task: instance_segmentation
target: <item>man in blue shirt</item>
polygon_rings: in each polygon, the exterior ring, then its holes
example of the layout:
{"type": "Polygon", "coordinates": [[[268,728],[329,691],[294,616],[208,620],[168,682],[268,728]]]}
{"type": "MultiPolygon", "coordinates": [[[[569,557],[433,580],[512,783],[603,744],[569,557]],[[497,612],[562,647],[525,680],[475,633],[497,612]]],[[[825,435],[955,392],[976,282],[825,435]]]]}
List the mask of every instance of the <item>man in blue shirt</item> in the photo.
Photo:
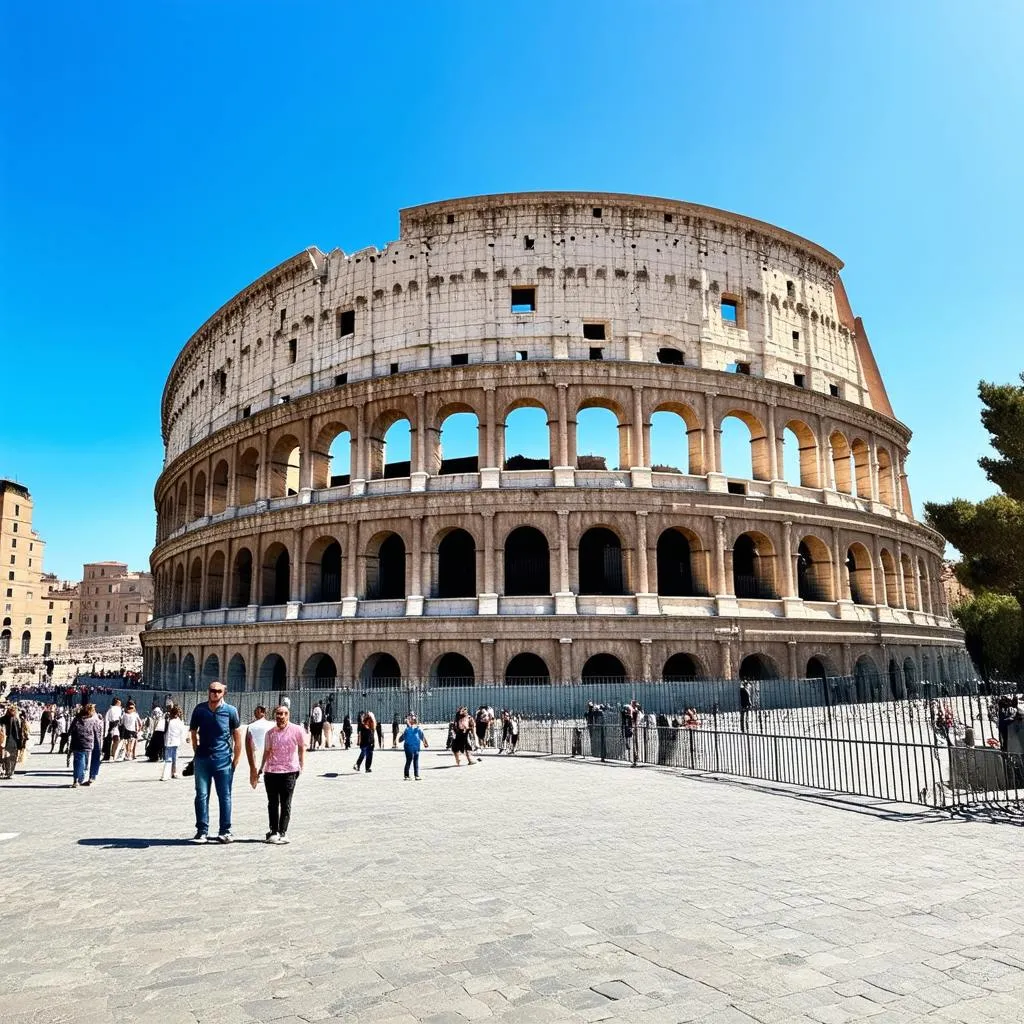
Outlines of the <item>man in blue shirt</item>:
{"type": "Polygon", "coordinates": [[[196,843],[205,843],[208,838],[210,785],[212,781],[216,789],[219,806],[219,843],[232,842],[231,825],[233,775],[243,750],[240,718],[237,709],[225,702],[225,684],[214,680],[208,686],[208,702],[195,706],[190,721],[191,741],[194,753],[196,833],[192,841],[196,843]]]}

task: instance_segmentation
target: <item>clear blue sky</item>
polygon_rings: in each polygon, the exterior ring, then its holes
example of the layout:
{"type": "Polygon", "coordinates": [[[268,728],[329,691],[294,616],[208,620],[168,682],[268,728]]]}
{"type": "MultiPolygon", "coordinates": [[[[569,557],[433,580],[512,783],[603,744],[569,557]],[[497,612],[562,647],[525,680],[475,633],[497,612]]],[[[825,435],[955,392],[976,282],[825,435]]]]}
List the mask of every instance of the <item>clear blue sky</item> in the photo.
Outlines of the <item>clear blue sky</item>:
{"type": "Polygon", "coordinates": [[[1018,302],[1024,271],[1021,188],[1024,183],[1024,5],[890,2],[688,3],[334,3],[184,0],[86,4],[58,2],[0,5],[0,472],[30,486],[50,570],[76,579],[83,561],[113,558],[146,567],[154,531],[152,488],[161,466],[159,399],[167,372],[184,341],[221,304],[258,275],[308,245],[354,249],[396,238],[399,207],[449,197],[510,190],[593,189],[667,196],[720,207],[779,224],[839,254],[853,306],[865,321],[897,415],[914,430],[909,478],[915,502],[991,492],[975,461],[986,445],[975,391],[978,378],[1013,381],[1024,365],[1018,302]]]}

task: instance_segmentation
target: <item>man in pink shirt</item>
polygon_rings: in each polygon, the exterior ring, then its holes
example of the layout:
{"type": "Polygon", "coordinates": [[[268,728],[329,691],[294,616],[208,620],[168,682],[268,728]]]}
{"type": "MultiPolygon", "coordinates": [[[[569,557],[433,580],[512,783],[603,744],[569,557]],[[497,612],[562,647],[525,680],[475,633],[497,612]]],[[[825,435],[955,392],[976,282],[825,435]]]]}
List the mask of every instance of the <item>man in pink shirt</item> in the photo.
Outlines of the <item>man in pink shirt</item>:
{"type": "MultiPolygon", "coordinates": [[[[259,774],[263,776],[268,799],[269,825],[266,842],[272,844],[283,844],[289,842],[287,835],[290,819],[292,797],[297,780],[304,767],[305,739],[302,728],[289,722],[289,709],[282,704],[274,710],[275,726],[266,732],[259,774]]],[[[251,783],[255,789],[258,779],[251,783]]]]}

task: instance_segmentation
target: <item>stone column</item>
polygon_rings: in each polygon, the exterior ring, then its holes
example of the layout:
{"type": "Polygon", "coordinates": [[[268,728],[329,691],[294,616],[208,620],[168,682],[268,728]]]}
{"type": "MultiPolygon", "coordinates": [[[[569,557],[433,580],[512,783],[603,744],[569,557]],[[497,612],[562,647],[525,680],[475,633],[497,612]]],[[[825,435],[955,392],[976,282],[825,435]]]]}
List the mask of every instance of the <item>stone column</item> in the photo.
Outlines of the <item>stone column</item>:
{"type": "Polygon", "coordinates": [[[905,479],[904,464],[904,459],[903,455],[897,452],[895,459],[896,466],[895,479],[895,501],[897,509],[901,513],[905,511],[904,506],[904,483],[905,479]]]}
{"type": "Polygon", "coordinates": [[[648,683],[652,681],[652,640],[649,638],[641,638],[639,641],[640,645],[641,659],[641,674],[643,682],[648,683]]]}
{"type": "Polygon", "coordinates": [[[231,604],[232,583],[233,573],[234,539],[229,536],[226,543],[224,577],[222,581],[222,590],[220,608],[229,608],[231,604]]]}
{"type": "Polygon", "coordinates": [[[554,480],[555,486],[572,486],[574,482],[574,460],[571,460],[569,437],[569,430],[567,404],[567,395],[568,383],[556,383],[557,405],[557,434],[553,451],[554,459],[554,480]]]}
{"type": "Polygon", "coordinates": [[[869,456],[871,500],[876,503],[879,501],[879,467],[877,453],[877,439],[873,433],[869,435],[869,456]]]}
{"type": "Polygon", "coordinates": [[[307,417],[303,422],[302,429],[299,483],[300,494],[311,490],[313,473],[314,458],[311,420],[307,417]]]}
{"type": "Polygon", "coordinates": [[[644,421],[643,402],[643,387],[636,384],[633,388],[633,420],[630,436],[631,458],[631,486],[636,487],[652,487],[652,473],[646,440],[647,436],[647,428],[644,421]]]}
{"type": "Polygon", "coordinates": [[[790,598],[798,598],[798,589],[796,583],[796,568],[795,561],[797,556],[793,549],[792,522],[787,521],[782,524],[783,553],[784,565],[784,585],[785,589],[784,596],[790,598]]]}
{"type": "Polygon", "coordinates": [[[411,516],[412,547],[410,571],[410,582],[408,594],[406,601],[406,615],[422,615],[424,602],[422,565],[423,561],[422,534],[423,516],[411,516]]]}
{"type": "Polygon", "coordinates": [[[651,593],[647,521],[648,513],[644,511],[636,511],[637,528],[636,533],[636,552],[637,578],[635,582],[635,598],[637,605],[637,614],[646,615],[650,614],[655,615],[660,612],[657,594],[651,593]]]}
{"type": "Polygon", "coordinates": [[[572,638],[560,638],[559,642],[560,646],[560,681],[564,686],[573,683],[572,650],[572,638]]]}
{"type": "Polygon", "coordinates": [[[837,601],[851,601],[848,585],[845,579],[845,560],[842,556],[841,551],[839,532],[838,528],[833,528],[832,533],[834,584],[834,588],[837,601]]]}
{"type": "Polygon", "coordinates": [[[720,671],[722,679],[729,680],[733,678],[733,664],[731,643],[731,639],[723,637],[718,639],[720,647],[720,671]]]}
{"type": "Polygon", "coordinates": [[[493,638],[484,638],[480,639],[482,655],[482,679],[479,681],[485,684],[491,684],[496,683],[494,658],[495,642],[493,638]]]}
{"type": "Polygon", "coordinates": [[[212,515],[213,468],[213,457],[211,454],[206,461],[206,477],[207,483],[204,501],[203,516],[208,517],[212,515]]]}
{"type": "Polygon", "coordinates": [[[406,688],[416,688],[421,684],[420,641],[418,638],[411,638],[407,640],[408,646],[408,665],[406,677],[406,688]]]}
{"type": "Polygon", "coordinates": [[[797,642],[794,640],[787,641],[788,667],[789,675],[791,679],[797,679],[802,677],[802,673],[799,670],[799,666],[797,656],[797,642]]]}
{"type": "Polygon", "coordinates": [[[777,434],[775,415],[776,409],[774,403],[769,403],[766,408],[766,430],[768,450],[768,467],[770,480],[774,481],[780,478],[778,457],[777,434]]]}
{"type": "MultiPolygon", "coordinates": [[[[415,392],[417,421],[413,440],[412,463],[410,470],[410,490],[415,491],[422,491],[426,490],[428,476],[426,456],[426,439],[429,432],[426,420],[426,404],[424,391],[415,392]]],[[[431,469],[434,469],[433,460],[431,460],[431,469]]]]}
{"type": "Polygon", "coordinates": [[[358,601],[358,570],[360,562],[359,537],[360,530],[358,520],[354,520],[346,525],[346,533],[343,552],[345,562],[344,569],[345,581],[341,615],[345,617],[355,617],[358,601]]]}
{"type": "Polygon", "coordinates": [[[295,603],[302,602],[305,598],[305,561],[302,549],[302,528],[295,528],[292,532],[292,547],[290,565],[289,594],[290,602],[295,603]]]}
{"type": "Polygon", "coordinates": [[[495,578],[494,514],[492,510],[485,510],[481,512],[483,541],[483,586],[478,595],[478,614],[485,614],[494,615],[498,614],[498,596],[495,578]]]}
{"type": "Polygon", "coordinates": [[[714,393],[709,392],[704,395],[704,474],[719,473],[720,461],[717,456],[717,432],[714,419],[714,393]]]}
{"type": "Polygon", "coordinates": [[[724,516],[714,516],[715,528],[715,561],[716,583],[716,594],[722,596],[730,594],[731,590],[728,586],[726,576],[725,543],[725,526],[726,520],[724,516]]]}
{"type": "Polygon", "coordinates": [[[900,605],[904,610],[908,608],[906,589],[906,582],[903,568],[902,555],[902,547],[901,542],[896,541],[895,546],[895,564],[897,576],[900,605]]]}
{"type": "Polygon", "coordinates": [[[496,416],[496,391],[494,386],[484,387],[485,406],[484,421],[481,427],[483,443],[479,447],[480,456],[478,463],[480,470],[480,485],[482,489],[490,489],[500,487],[500,466],[497,461],[496,416]]]}
{"type": "Polygon", "coordinates": [[[350,640],[342,640],[342,681],[347,687],[352,688],[354,684],[354,643],[350,640]]]}
{"type": "Polygon", "coordinates": [[[557,510],[559,548],[558,553],[558,590],[555,595],[556,609],[556,614],[576,614],[576,601],[575,596],[570,587],[569,556],[568,525],[569,510],[557,510]]]}
{"type": "Polygon", "coordinates": [[[260,450],[260,459],[255,497],[256,501],[265,500],[270,497],[270,490],[271,470],[270,463],[271,457],[269,432],[265,432],[261,435],[260,450]]]}
{"type": "Polygon", "coordinates": [[[368,457],[368,444],[365,402],[361,402],[357,407],[352,441],[353,457],[350,461],[350,492],[353,496],[365,493],[366,480],[369,474],[368,457]]]}

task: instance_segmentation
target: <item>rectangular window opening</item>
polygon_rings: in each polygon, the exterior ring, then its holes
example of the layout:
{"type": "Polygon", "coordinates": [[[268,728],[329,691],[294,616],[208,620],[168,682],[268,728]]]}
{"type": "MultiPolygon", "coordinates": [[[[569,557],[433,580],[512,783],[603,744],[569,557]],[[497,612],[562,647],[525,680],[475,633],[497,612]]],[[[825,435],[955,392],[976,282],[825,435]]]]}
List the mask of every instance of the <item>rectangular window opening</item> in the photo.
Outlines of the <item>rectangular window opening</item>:
{"type": "Polygon", "coordinates": [[[339,338],[355,334],[355,309],[339,310],[337,314],[337,332],[339,338]]]}
{"type": "Polygon", "coordinates": [[[389,372],[392,375],[399,373],[399,363],[395,362],[390,363],[389,372]]]}
{"type": "Polygon", "coordinates": [[[787,290],[787,297],[794,298],[796,294],[795,283],[791,280],[787,280],[786,284],[787,290]]]}
{"type": "Polygon", "coordinates": [[[469,357],[467,353],[460,353],[456,354],[452,354],[450,358],[452,366],[467,365],[469,361],[469,357]]]}
{"type": "Polygon", "coordinates": [[[598,207],[594,207],[592,210],[592,216],[595,218],[602,218],[602,208],[598,207]]]}
{"type": "Polygon", "coordinates": [[[721,304],[721,315],[723,322],[734,325],[738,325],[738,303],[734,300],[726,299],[722,299],[721,304]]]}
{"type": "Polygon", "coordinates": [[[517,350],[515,353],[515,357],[516,361],[527,361],[529,357],[527,350],[517,350]]]}
{"type": "Polygon", "coordinates": [[[524,245],[526,250],[534,250],[535,244],[535,239],[529,236],[524,236],[524,245]]]}
{"type": "Polygon", "coordinates": [[[603,360],[603,347],[589,347],[589,360],[603,360]]]}
{"type": "Polygon", "coordinates": [[[829,390],[831,397],[840,397],[840,390],[838,385],[834,384],[829,384],[829,390]]]}
{"type": "Polygon", "coordinates": [[[242,418],[247,418],[251,416],[251,406],[247,406],[242,409],[242,418]]]}
{"type": "Polygon", "coordinates": [[[795,344],[798,344],[800,339],[800,335],[799,331],[794,330],[792,333],[792,339],[795,344]]]}
{"type": "Polygon", "coordinates": [[[280,324],[282,329],[285,325],[287,313],[287,308],[282,308],[280,315],[280,324]]]}
{"type": "Polygon", "coordinates": [[[746,484],[741,482],[728,481],[727,486],[728,493],[733,494],[745,495],[747,493],[746,484]]]}
{"type": "Polygon", "coordinates": [[[606,340],[606,325],[603,323],[585,323],[583,325],[583,335],[584,339],[593,340],[606,340]]]}
{"type": "Polygon", "coordinates": [[[289,362],[293,364],[297,361],[297,339],[293,339],[288,342],[289,362]]]}
{"type": "Polygon", "coordinates": [[[536,311],[536,287],[513,287],[511,290],[511,312],[516,313],[531,313],[536,311]]]}
{"type": "Polygon", "coordinates": [[[673,223],[673,214],[669,213],[664,213],[664,223],[673,223]]]}
{"type": "Polygon", "coordinates": [[[793,378],[794,385],[800,388],[805,388],[805,375],[801,373],[794,373],[793,378]]]}
{"type": "Polygon", "coordinates": [[[346,384],[348,377],[347,372],[336,375],[334,379],[335,386],[341,386],[346,384]]]}
{"type": "Polygon", "coordinates": [[[450,213],[446,217],[446,223],[450,225],[455,223],[455,215],[450,213]]]}

